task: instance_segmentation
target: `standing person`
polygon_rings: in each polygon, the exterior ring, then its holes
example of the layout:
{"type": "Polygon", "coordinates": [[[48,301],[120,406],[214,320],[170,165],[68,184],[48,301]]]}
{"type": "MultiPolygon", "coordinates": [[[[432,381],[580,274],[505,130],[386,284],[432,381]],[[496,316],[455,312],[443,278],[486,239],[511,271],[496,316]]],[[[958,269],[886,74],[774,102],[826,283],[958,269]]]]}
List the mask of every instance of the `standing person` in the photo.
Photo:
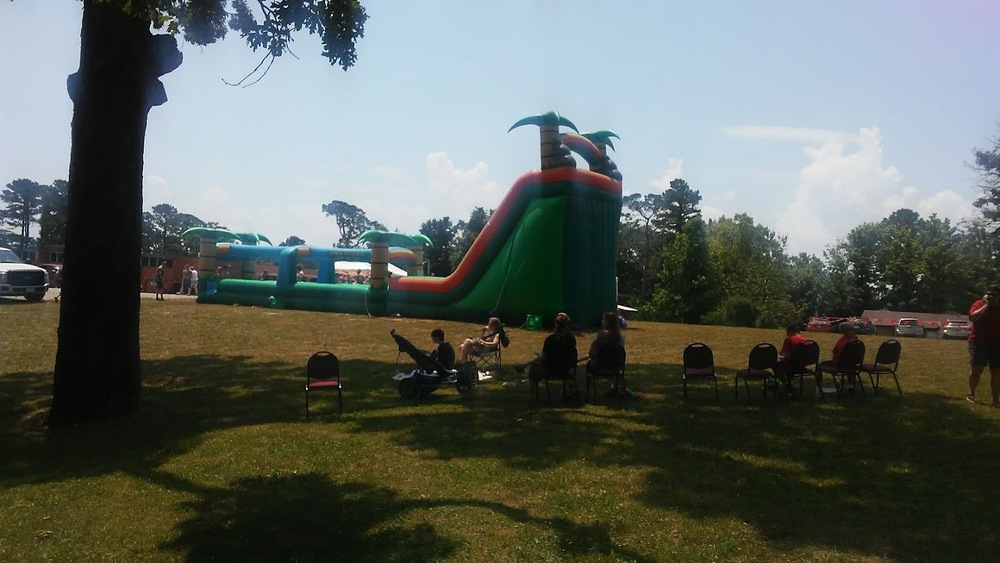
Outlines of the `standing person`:
{"type": "Polygon", "coordinates": [[[190,294],[191,278],[191,266],[189,265],[183,269],[182,274],[182,281],[180,294],[186,295],[190,294]]]}
{"type": "Polygon", "coordinates": [[[800,334],[800,326],[796,323],[792,323],[786,327],[785,331],[786,335],[778,356],[778,363],[775,370],[776,377],[783,382],[784,392],[794,394],[793,386],[791,381],[786,375],[794,349],[807,339],[800,334]]]}
{"type": "Polygon", "coordinates": [[[196,296],[198,295],[198,281],[199,279],[198,270],[192,266],[190,274],[190,290],[189,294],[196,296]]]}
{"type": "MultiPolygon", "coordinates": [[[[835,343],[833,350],[832,360],[820,362],[820,366],[837,366],[839,361],[840,355],[847,343],[854,340],[858,340],[855,330],[854,324],[849,321],[844,321],[839,325],[839,329],[842,334],[841,338],[835,343]]],[[[817,369],[816,374],[816,396],[822,396],[822,372],[817,369]]],[[[848,390],[853,393],[854,387],[854,375],[852,371],[848,378],[848,390]]]]}
{"type": "Polygon", "coordinates": [[[989,287],[983,298],[974,302],[969,311],[969,317],[972,322],[968,340],[970,369],[968,393],[966,399],[972,403],[976,403],[976,390],[985,367],[989,366],[991,377],[992,405],[996,407],[1000,406],[1000,298],[1000,286],[994,285],[989,287]]]}
{"type": "Polygon", "coordinates": [[[157,266],[155,278],[156,293],[155,300],[165,300],[164,291],[165,277],[163,265],[162,263],[157,266]]]}

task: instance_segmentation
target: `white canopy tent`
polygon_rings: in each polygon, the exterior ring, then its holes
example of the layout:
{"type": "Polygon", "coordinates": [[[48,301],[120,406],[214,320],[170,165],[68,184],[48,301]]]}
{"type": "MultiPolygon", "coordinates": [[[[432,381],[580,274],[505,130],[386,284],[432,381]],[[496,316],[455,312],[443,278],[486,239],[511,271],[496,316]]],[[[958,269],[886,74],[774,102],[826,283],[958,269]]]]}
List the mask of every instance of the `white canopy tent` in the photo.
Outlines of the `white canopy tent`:
{"type": "MultiPolygon", "coordinates": [[[[360,271],[365,273],[369,273],[371,269],[371,264],[367,262],[349,261],[336,261],[334,267],[336,272],[352,275],[360,271]]],[[[406,271],[390,263],[387,267],[393,276],[407,276],[406,271]]]]}

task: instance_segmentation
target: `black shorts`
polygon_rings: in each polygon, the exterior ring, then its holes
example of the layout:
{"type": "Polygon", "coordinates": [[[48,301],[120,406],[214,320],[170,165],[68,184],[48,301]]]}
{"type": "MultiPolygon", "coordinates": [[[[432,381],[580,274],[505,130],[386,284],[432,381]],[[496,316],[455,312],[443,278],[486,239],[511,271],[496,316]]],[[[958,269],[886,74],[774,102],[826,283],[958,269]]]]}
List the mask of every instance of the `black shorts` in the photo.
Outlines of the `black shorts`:
{"type": "Polygon", "coordinates": [[[1000,345],[978,344],[971,341],[968,344],[969,360],[971,366],[988,366],[992,368],[1000,368],[1000,345]]]}

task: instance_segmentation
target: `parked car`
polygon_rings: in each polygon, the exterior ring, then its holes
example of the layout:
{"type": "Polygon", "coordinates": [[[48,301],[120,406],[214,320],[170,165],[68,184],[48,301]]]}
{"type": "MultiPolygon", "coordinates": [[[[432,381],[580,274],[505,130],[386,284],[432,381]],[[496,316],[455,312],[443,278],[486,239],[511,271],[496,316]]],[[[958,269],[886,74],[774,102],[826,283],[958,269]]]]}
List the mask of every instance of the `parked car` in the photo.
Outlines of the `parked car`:
{"type": "Polygon", "coordinates": [[[897,323],[895,331],[896,335],[900,337],[924,337],[924,327],[917,318],[900,318],[897,323]]]}
{"type": "Polygon", "coordinates": [[[866,335],[872,335],[876,333],[874,324],[868,318],[856,318],[852,320],[857,334],[866,335]]]}
{"type": "Polygon", "coordinates": [[[0,248],[0,296],[21,296],[29,301],[36,302],[42,300],[49,287],[48,273],[45,269],[23,262],[12,250],[5,248],[0,248]]]}
{"type": "Polygon", "coordinates": [[[812,317],[806,325],[806,330],[809,332],[830,332],[833,330],[829,318],[825,317],[812,317]]]}
{"type": "Polygon", "coordinates": [[[970,326],[968,321],[960,320],[947,320],[942,329],[942,338],[947,339],[967,339],[970,331],[970,326]]]}

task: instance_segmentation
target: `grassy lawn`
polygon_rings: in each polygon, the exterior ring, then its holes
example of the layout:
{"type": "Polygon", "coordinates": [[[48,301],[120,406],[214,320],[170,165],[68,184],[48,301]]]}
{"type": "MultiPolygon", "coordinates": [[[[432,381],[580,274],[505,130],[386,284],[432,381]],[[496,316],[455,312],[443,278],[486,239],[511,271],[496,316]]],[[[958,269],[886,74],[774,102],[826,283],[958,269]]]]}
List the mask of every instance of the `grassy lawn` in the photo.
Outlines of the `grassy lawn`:
{"type": "MultiPolygon", "coordinates": [[[[1000,469],[1000,409],[965,403],[966,354],[964,341],[904,340],[901,367],[902,399],[889,380],[886,394],[839,400],[812,398],[808,381],[805,400],[781,401],[755,394],[753,406],[734,402],[732,374],[760,340],[779,344],[784,332],[635,322],[627,332],[629,359],[626,375],[635,400],[600,397],[586,405],[534,402],[510,364],[530,358],[546,335],[513,328],[501,371],[465,397],[446,386],[420,402],[402,400],[390,378],[398,369],[391,327],[427,349],[430,329],[441,325],[454,345],[477,328],[469,324],[142,300],[143,399],[139,412],[126,420],[50,432],[43,426],[50,398],[59,308],[53,303],[0,302],[0,560],[284,560],[709,561],[832,561],[853,560],[993,561],[1000,550],[997,480],[1000,469]],[[335,394],[314,394],[314,418],[306,423],[302,388],[307,357],[322,348],[339,355],[345,376],[345,414],[337,415],[335,394]],[[696,339],[712,344],[723,376],[718,404],[708,383],[696,382],[684,402],[679,372],[683,347],[696,339]]],[[[836,335],[818,334],[823,358],[828,357],[836,335]]],[[[881,336],[862,336],[872,358],[881,336]]],[[[978,393],[988,403],[988,380],[978,393]]],[[[584,352],[592,336],[579,335],[584,352]]]]}

